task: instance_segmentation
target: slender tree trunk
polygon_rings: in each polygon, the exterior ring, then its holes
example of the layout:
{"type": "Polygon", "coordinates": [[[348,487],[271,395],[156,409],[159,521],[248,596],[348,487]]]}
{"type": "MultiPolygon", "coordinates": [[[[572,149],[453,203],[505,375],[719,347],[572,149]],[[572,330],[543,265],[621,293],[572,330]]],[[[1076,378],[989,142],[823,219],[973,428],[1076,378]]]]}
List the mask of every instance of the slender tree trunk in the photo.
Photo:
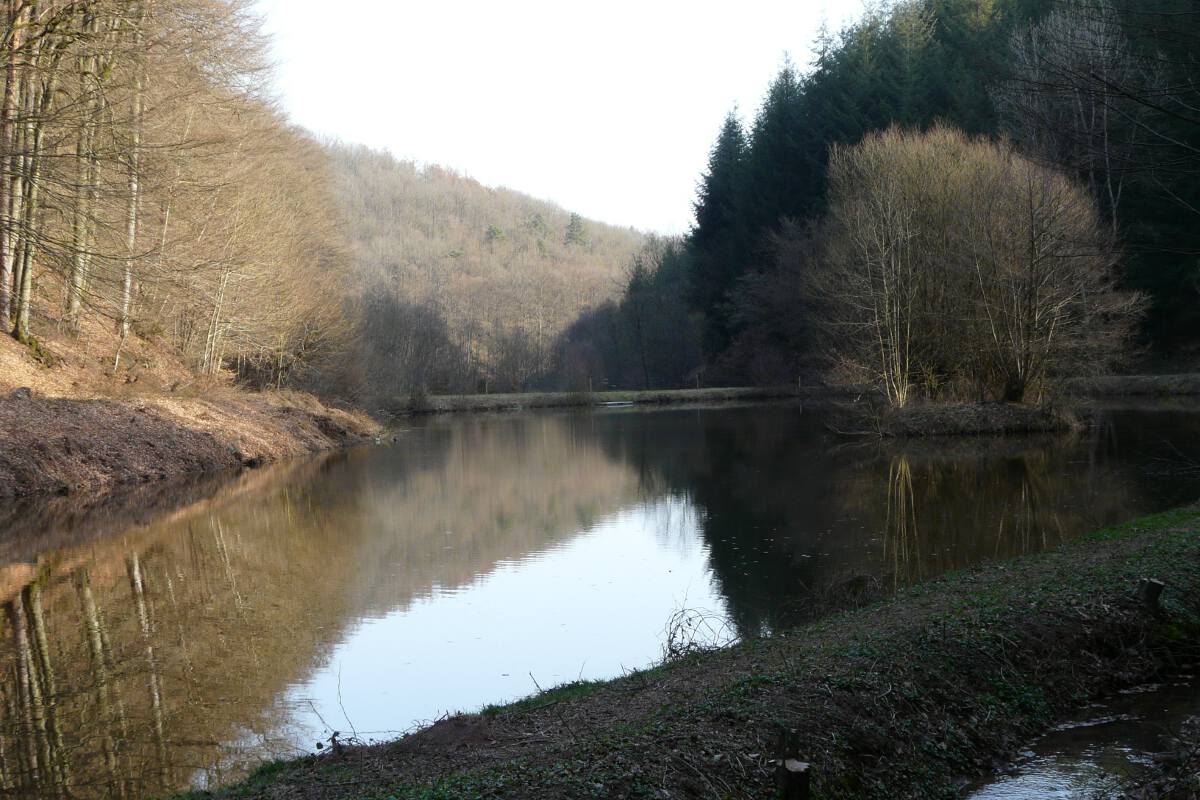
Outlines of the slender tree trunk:
{"type": "Polygon", "coordinates": [[[19,92],[19,116],[23,119],[18,131],[18,142],[13,152],[13,173],[16,177],[11,216],[15,227],[13,260],[12,315],[12,326],[9,330],[16,336],[19,326],[21,289],[24,279],[23,271],[32,233],[28,226],[28,198],[33,161],[32,144],[33,140],[34,114],[33,90],[36,55],[31,53],[25,66],[23,79],[19,92]]]}
{"type": "Polygon", "coordinates": [[[11,29],[6,55],[5,84],[3,99],[0,109],[0,145],[3,149],[3,158],[11,160],[5,175],[0,175],[0,330],[9,331],[12,327],[12,310],[14,266],[14,253],[17,236],[15,210],[15,196],[20,190],[16,171],[10,168],[15,164],[16,120],[19,109],[19,92],[20,76],[18,64],[28,19],[28,6],[20,0],[8,0],[6,17],[11,29]]]}
{"type": "MultiPolygon", "coordinates": [[[[90,265],[92,245],[92,225],[98,197],[99,166],[95,151],[98,122],[102,97],[98,89],[101,56],[93,49],[79,58],[80,89],[84,99],[84,112],[77,137],[76,154],[76,166],[77,178],[72,230],[73,237],[72,266],[66,304],[67,323],[72,330],[77,330],[90,265]]],[[[99,18],[93,15],[84,22],[85,35],[91,40],[99,31],[99,18]]]]}
{"type": "Polygon", "coordinates": [[[40,42],[34,56],[29,82],[29,116],[26,126],[26,164],[23,243],[21,250],[19,291],[17,297],[15,334],[19,341],[26,342],[30,337],[30,317],[32,304],[33,270],[41,228],[40,189],[40,176],[42,165],[45,120],[55,100],[58,76],[58,64],[66,44],[60,41],[50,45],[40,42]],[[40,70],[44,72],[39,89],[34,73],[40,70]],[[48,46],[50,51],[47,61],[44,52],[48,46]]]}
{"type": "MultiPolygon", "coordinates": [[[[32,126],[32,150],[29,160],[29,172],[26,179],[26,196],[24,204],[24,245],[21,252],[20,271],[16,309],[15,335],[19,341],[26,342],[30,339],[30,322],[33,299],[33,288],[34,260],[37,255],[38,236],[41,229],[42,211],[40,207],[40,184],[44,137],[44,125],[39,121],[32,126]]],[[[55,80],[49,79],[45,86],[43,96],[47,104],[53,95],[55,80]]]]}
{"type": "Polygon", "coordinates": [[[122,297],[119,321],[120,340],[114,362],[114,373],[119,368],[122,349],[130,332],[130,318],[134,280],[133,273],[139,217],[142,124],[144,108],[145,62],[143,50],[144,28],[149,0],[139,4],[133,32],[134,53],[138,63],[135,69],[133,96],[132,136],[128,158],[128,200],[126,224],[126,255],[122,284],[122,297]]]}

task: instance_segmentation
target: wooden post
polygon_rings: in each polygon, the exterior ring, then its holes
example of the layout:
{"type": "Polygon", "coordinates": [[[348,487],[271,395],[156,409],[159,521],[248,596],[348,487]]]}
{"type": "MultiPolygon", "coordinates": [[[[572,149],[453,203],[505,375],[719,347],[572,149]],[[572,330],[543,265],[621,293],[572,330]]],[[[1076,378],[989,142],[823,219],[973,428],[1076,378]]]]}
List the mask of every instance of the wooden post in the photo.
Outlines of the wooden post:
{"type": "Polygon", "coordinates": [[[811,779],[810,764],[799,759],[801,747],[800,736],[796,730],[780,729],[776,734],[775,751],[778,757],[775,761],[775,780],[777,791],[777,797],[781,800],[809,800],[811,779]]]}
{"type": "Polygon", "coordinates": [[[1164,583],[1156,579],[1150,578],[1144,578],[1139,582],[1138,592],[1138,596],[1146,610],[1154,614],[1162,613],[1159,604],[1160,596],[1165,587],[1164,583]]]}
{"type": "Polygon", "coordinates": [[[789,758],[776,760],[776,784],[780,800],[810,800],[810,765],[797,759],[789,758]]]}

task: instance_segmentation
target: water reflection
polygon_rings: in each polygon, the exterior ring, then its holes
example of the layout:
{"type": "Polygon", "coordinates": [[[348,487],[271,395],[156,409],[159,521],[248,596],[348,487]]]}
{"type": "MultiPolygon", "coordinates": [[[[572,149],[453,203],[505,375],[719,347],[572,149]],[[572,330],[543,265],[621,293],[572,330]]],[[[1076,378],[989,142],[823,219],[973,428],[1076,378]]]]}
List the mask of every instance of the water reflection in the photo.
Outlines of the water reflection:
{"type": "Polygon", "coordinates": [[[968,800],[1045,800],[1052,797],[1067,800],[1101,800],[1132,796],[1132,788],[1154,763],[1154,756],[1168,748],[1171,737],[1177,735],[1186,720],[1200,712],[1200,700],[1194,675],[1169,676],[1166,683],[1133,688],[1081,709],[1082,717],[1062,723],[1031,744],[1009,768],[1006,774],[989,778],[967,795],[968,800]]]}
{"type": "Polygon", "coordinates": [[[5,612],[0,628],[0,788],[27,796],[138,797],[233,779],[264,757],[292,754],[336,729],[366,738],[387,735],[451,710],[470,709],[578,677],[606,677],[657,658],[669,614],[684,604],[725,614],[746,635],[819,614],[836,596],[895,587],[977,562],[1050,546],[1087,529],[1196,499],[1200,415],[1189,411],[1114,413],[1091,434],[1071,438],[849,445],[828,435],[820,416],[784,406],[736,409],[482,417],[432,421],[404,434],[396,447],[360,450],[187,488],[192,507],[149,522],[145,511],[125,526],[112,501],[78,510],[61,501],[10,521],[11,534],[1,537],[0,596],[5,612]]]}

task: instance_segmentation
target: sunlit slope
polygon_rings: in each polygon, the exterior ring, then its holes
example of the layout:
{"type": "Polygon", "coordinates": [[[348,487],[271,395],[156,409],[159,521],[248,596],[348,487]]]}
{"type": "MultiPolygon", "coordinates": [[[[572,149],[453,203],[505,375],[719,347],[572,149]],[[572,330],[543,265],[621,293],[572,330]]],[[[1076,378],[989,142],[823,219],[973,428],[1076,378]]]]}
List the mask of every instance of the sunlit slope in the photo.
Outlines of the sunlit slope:
{"type": "Polygon", "coordinates": [[[422,167],[361,146],[329,145],[336,193],[347,221],[351,252],[364,283],[389,285],[406,301],[431,304],[444,314],[454,332],[464,340],[493,330],[521,328],[541,343],[548,342],[586,307],[618,295],[621,274],[644,238],[640,232],[587,220],[570,232],[571,213],[557,206],[505,188],[490,188],[453,171],[435,166],[422,167]]]}

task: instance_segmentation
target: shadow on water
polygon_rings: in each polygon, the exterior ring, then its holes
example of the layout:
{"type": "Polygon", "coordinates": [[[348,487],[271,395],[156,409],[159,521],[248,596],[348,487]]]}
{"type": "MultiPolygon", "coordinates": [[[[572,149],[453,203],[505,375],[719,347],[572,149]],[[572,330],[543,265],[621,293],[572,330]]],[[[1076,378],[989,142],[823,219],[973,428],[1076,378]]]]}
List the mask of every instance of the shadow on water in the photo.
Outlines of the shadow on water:
{"type": "Polygon", "coordinates": [[[443,709],[472,707],[528,692],[526,674],[603,677],[650,662],[662,644],[662,625],[680,603],[708,603],[746,636],[765,632],[954,569],[1050,547],[1085,531],[1195,500],[1200,491],[1200,415],[1191,409],[1107,411],[1092,432],[1071,437],[852,444],[828,434],[820,415],[779,405],[742,408],[463,417],[421,421],[392,447],[369,448],[180,487],[143,487],[103,500],[58,499],[7,514],[0,537],[0,788],[20,796],[138,797],[233,780],[262,759],[300,753],[335,725],[382,718],[385,736],[443,709]]]}
{"type": "Polygon", "coordinates": [[[852,443],[828,433],[820,415],[745,411],[723,414],[632,415],[603,431],[606,450],[660,482],[652,490],[684,492],[696,507],[714,571],[740,630],[747,635],[802,621],[823,607],[822,598],[886,591],[990,559],[1005,558],[1054,546],[1076,535],[1151,512],[1192,502],[1200,497],[1200,474],[1188,466],[1200,455],[1200,413],[1188,409],[1163,413],[1108,411],[1086,435],[852,443]]]}

